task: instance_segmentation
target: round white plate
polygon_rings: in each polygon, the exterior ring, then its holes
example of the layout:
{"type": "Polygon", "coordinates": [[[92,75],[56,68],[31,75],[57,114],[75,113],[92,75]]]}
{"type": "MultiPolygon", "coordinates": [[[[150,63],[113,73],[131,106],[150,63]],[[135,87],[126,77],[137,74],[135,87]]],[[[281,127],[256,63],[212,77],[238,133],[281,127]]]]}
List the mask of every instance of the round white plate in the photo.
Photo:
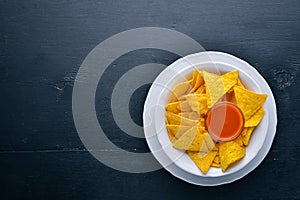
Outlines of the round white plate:
{"type": "Polygon", "coordinates": [[[231,55],[225,53],[208,51],[189,55],[176,61],[165,69],[157,78],[153,83],[149,91],[144,108],[143,119],[145,136],[150,150],[163,167],[175,176],[190,183],[206,186],[211,186],[229,183],[241,178],[250,172],[258,166],[267,154],[270,148],[276,132],[277,119],[276,108],[274,97],[267,83],[261,75],[250,65],[244,61],[231,55]],[[263,93],[269,95],[264,105],[265,113],[262,121],[253,133],[249,144],[246,149],[246,156],[235,165],[223,173],[220,168],[210,168],[207,174],[203,174],[189,157],[182,151],[173,148],[168,136],[165,124],[165,106],[170,100],[170,92],[175,85],[190,78],[195,68],[216,73],[222,73],[234,70],[239,70],[239,76],[243,84],[249,89],[258,93],[263,93]]]}

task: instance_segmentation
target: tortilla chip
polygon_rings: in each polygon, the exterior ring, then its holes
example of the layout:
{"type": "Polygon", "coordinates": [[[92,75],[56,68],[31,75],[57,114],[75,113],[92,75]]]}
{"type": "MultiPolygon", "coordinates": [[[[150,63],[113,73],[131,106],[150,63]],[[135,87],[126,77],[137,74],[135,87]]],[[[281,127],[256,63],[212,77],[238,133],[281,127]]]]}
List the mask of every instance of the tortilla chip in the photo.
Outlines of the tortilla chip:
{"type": "Polygon", "coordinates": [[[191,108],[193,112],[194,111],[200,114],[204,114],[206,113],[208,109],[207,104],[207,96],[204,94],[189,94],[181,97],[180,100],[186,100],[182,102],[186,102],[189,104],[190,110],[191,108]]]}
{"type": "Polygon", "coordinates": [[[241,146],[242,146],[244,145],[243,141],[243,137],[244,136],[240,135],[235,139],[233,140],[241,146]]]}
{"type": "Polygon", "coordinates": [[[180,112],[182,113],[178,113],[178,115],[186,118],[189,118],[190,112],[180,112]]]}
{"type": "Polygon", "coordinates": [[[179,138],[173,143],[173,147],[177,148],[178,149],[195,151],[208,152],[208,151],[203,134],[199,130],[197,126],[194,126],[187,131],[179,138]]]}
{"type": "Polygon", "coordinates": [[[168,130],[168,135],[171,142],[173,143],[175,140],[176,139],[174,135],[169,131],[168,130]]]}
{"type": "Polygon", "coordinates": [[[194,70],[193,75],[191,80],[191,84],[193,88],[194,87],[197,81],[199,71],[198,70],[194,70]]]}
{"type": "Polygon", "coordinates": [[[215,74],[209,73],[205,71],[203,71],[203,75],[205,83],[207,96],[207,102],[208,108],[212,107],[212,105],[213,105],[226,93],[225,90],[221,77],[215,74]]]}
{"type": "Polygon", "coordinates": [[[190,92],[193,92],[197,90],[200,86],[204,84],[204,81],[201,71],[195,70],[194,72],[193,79],[193,83],[194,83],[193,87],[190,92]],[[194,79],[195,77],[196,79],[196,80],[194,79]]]}
{"type": "Polygon", "coordinates": [[[219,143],[216,143],[212,150],[215,151],[219,151],[219,143]]]}
{"type": "Polygon", "coordinates": [[[237,84],[238,80],[238,72],[239,74],[238,70],[234,70],[234,71],[229,72],[225,74],[224,74],[221,76],[224,87],[225,92],[227,92],[237,84]]]}
{"type": "Polygon", "coordinates": [[[182,113],[178,113],[179,116],[180,114],[180,116],[194,120],[196,120],[200,122],[203,120],[205,119],[201,116],[201,115],[196,112],[184,112],[182,113]]]}
{"type": "Polygon", "coordinates": [[[213,163],[220,164],[220,158],[219,154],[217,154],[214,159],[213,162],[213,163]]]}
{"type": "Polygon", "coordinates": [[[181,111],[180,109],[181,105],[180,107],[180,102],[173,102],[166,105],[166,110],[177,114],[181,111]]]}
{"type": "Polygon", "coordinates": [[[187,131],[177,140],[173,143],[173,147],[180,149],[187,150],[192,143],[195,138],[197,134],[197,128],[198,127],[194,126],[192,127],[187,131]]]}
{"type": "Polygon", "coordinates": [[[237,103],[238,107],[240,108],[243,113],[244,117],[246,121],[256,112],[260,109],[266,100],[267,99],[267,95],[265,94],[258,94],[243,88],[239,87],[234,87],[235,96],[237,103]]]}
{"type": "Polygon", "coordinates": [[[242,135],[243,143],[246,147],[248,145],[253,131],[255,127],[245,127],[242,132],[241,135],[242,135]]]}
{"type": "Polygon", "coordinates": [[[220,168],[221,164],[219,162],[218,164],[213,162],[211,165],[211,167],[220,168]]]}
{"type": "Polygon", "coordinates": [[[246,121],[244,126],[246,127],[250,127],[257,126],[260,122],[262,119],[264,115],[265,111],[263,107],[262,107],[255,113],[246,121]]]}
{"type": "Polygon", "coordinates": [[[234,91],[232,88],[232,91],[227,92],[225,97],[225,101],[227,101],[231,102],[235,104],[238,104],[236,102],[235,93],[234,95],[234,91]]]}
{"type": "Polygon", "coordinates": [[[241,79],[238,79],[237,83],[237,87],[238,86],[245,89],[245,87],[240,80],[241,79]]]}
{"type": "Polygon", "coordinates": [[[188,102],[186,101],[180,101],[178,105],[177,109],[181,111],[179,112],[192,112],[193,111],[190,106],[188,102]]]}
{"type": "Polygon", "coordinates": [[[210,135],[206,132],[205,134],[204,132],[204,137],[205,141],[208,151],[214,150],[215,144],[210,135]]]}
{"type": "Polygon", "coordinates": [[[211,151],[208,153],[197,152],[191,151],[187,151],[187,152],[189,156],[194,162],[201,171],[205,174],[207,173],[217,153],[216,151],[211,151]]]}
{"type": "Polygon", "coordinates": [[[197,94],[205,94],[206,93],[205,88],[205,84],[201,85],[194,93],[197,94]]]}
{"type": "Polygon", "coordinates": [[[198,120],[199,122],[200,118],[200,114],[199,114],[196,112],[191,112],[187,113],[188,115],[187,119],[188,118],[194,120],[198,120]]]}
{"type": "Polygon", "coordinates": [[[188,93],[192,88],[192,81],[185,81],[187,82],[183,82],[176,85],[173,91],[173,95],[174,99],[177,99],[183,95],[188,93]]]}
{"type": "Polygon", "coordinates": [[[223,172],[227,170],[231,165],[242,159],[245,155],[246,151],[245,147],[240,146],[239,144],[234,141],[228,141],[230,142],[226,142],[220,143],[219,149],[219,153],[221,164],[222,170],[223,172]]]}
{"type": "Polygon", "coordinates": [[[177,114],[172,113],[167,111],[166,113],[167,119],[169,123],[169,124],[176,125],[180,125],[193,126],[197,124],[199,122],[196,120],[192,120],[181,116],[177,114]]]}
{"type": "Polygon", "coordinates": [[[199,122],[199,126],[200,125],[204,127],[205,127],[205,116],[201,115],[199,122]]]}
{"type": "Polygon", "coordinates": [[[172,125],[168,125],[166,126],[168,131],[168,132],[172,134],[174,137],[178,138],[182,136],[185,132],[191,128],[190,126],[186,126],[172,125]]]}
{"type": "Polygon", "coordinates": [[[198,131],[202,134],[206,132],[206,131],[205,127],[198,123],[198,131]]]}

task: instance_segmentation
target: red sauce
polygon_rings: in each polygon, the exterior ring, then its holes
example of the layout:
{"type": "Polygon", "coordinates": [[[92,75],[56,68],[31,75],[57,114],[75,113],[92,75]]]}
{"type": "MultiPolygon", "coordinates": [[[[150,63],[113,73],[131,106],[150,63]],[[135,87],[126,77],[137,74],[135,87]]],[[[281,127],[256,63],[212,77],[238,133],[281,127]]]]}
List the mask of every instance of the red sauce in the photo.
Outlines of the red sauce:
{"type": "Polygon", "coordinates": [[[224,103],[219,103],[214,106],[208,111],[206,119],[206,126],[209,133],[215,140],[222,141],[227,141],[235,139],[241,132],[244,124],[244,120],[242,112],[240,110],[235,104],[227,102],[222,102],[224,103]]]}

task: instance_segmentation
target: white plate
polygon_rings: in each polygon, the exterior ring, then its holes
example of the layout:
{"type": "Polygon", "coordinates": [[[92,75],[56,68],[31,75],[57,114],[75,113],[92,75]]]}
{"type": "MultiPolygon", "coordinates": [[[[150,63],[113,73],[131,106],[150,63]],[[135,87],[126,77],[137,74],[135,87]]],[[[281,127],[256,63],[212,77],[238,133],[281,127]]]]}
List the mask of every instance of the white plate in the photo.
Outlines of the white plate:
{"type": "Polygon", "coordinates": [[[240,59],[225,53],[209,51],[193,54],[180,59],[173,63],[162,72],[153,83],[150,89],[145,103],[143,116],[144,130],[147,142],[150,149],[153,154],[163,167],[175,176],[181,179],[194,184],[206,186],[218,185],[228,183],[243,177],[257,167],[267,154],[271,146],[276,131],[277,119],[275,100],[271,91],[268,85],[261,75],[254,68],[244,61],[240,59]],[[239,70],[239,75],[241,80],[246,87],[251,90],[260,93],[266,93],[268,97],[264,105],[265,111],[265,115],[259,126],[255,130],[252,135],[250,142],[246,150],[246,156],[234,166],[225,172],[218,168],[210,168],[207,174],[203,174],[186,154],[182,151],[173,148],[168,136],[165,124],[165,106],[169,99],[170,90],[178,83],[190,77],[195,68],[217,73],[231,71],[235,69],[239,70]]]}

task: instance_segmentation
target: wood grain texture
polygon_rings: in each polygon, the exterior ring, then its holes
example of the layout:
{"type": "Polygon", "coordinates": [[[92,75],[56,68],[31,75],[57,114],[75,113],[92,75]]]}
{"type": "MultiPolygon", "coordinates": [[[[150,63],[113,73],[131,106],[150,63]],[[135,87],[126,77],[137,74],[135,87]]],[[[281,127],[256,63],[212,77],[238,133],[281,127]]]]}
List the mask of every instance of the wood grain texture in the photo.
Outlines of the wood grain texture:
{"type": "MultiPolygon", "coordinates": [[[[1,125],[0,130],[0,191],[1,199],[161,199],[182,199],[188,196],[215,199],[221,198],[230,199],[239,197],[245,199],[300,199],[300,175],[299,171],[300,137],[300,113],[299,109],[300,95],[299,75],[300,65],[300,3],[296,0],[239,1],[235,0],[224,1],[218,0],[208,1],[99,1],[95,0],[83,1],[79,0],[37,1],[0,0],[0,87],[1,91],[0,106],[1,125]],[[143,174],[129,174],[116,171],[105,166],[90,155],[78,137],[72,117],[72,93],[73,83],[78,69],[83,60],[96,45],[111,36],[122,31],[143,26],[156,26],[177,30],[195,39],[206,49],[226,52],[237,56],[249,62],[265,77],[275,95],[278,111],[278,122],[277,133],[271,151],[259,167],[242,179],[231,184],[212,188],[194,186],[177,179],[164,170],[143,174]]],[[[136,65],[151,62],[169,64],[178,58],[174,55],[155,50],[138,51],[117,60],[106,72],[106,76],[99,84],[96,98],[98,118],[104,125],[107,135],[113,143],[128,151],[137,152],[149,152],[148,148],[144,140],[131,137],[123,133],[111,119],[109,92],[112,84],[117,78],[136,65]]],[[[144,98],[149,87],[142,87],[132,100],[136,106],[131,106],[131,114],[139,124],[144,102],[138,98],[144,98]]],[[[95,149],[102,152],[108,149],[95,149]]]]}

